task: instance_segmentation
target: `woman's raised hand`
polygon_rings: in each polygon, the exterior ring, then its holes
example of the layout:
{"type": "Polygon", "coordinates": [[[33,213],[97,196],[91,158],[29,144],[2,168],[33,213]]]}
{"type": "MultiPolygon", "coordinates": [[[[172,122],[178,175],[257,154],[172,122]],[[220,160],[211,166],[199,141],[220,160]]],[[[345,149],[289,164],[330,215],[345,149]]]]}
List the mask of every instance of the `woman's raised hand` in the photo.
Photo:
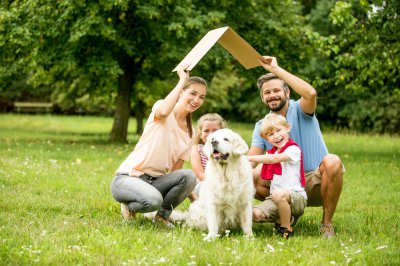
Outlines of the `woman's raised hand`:
{"type": "Polygon", "coordinates": [[[179,65],[178,70],[177,68],[177,73],[179,77],[181,80],[185,80],[189,79],[189,70],[185,70],[190,66],[190,63],[186,63],[188,64],[183,64],[179,65]]]}

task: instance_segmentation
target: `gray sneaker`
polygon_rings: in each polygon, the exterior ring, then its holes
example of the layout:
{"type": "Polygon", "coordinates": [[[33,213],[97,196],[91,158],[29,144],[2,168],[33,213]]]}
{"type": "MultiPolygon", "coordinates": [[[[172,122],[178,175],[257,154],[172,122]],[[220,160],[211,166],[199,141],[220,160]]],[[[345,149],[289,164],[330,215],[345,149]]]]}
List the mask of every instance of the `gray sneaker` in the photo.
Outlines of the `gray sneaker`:
{"type": "Polygon", "coordinates": [[[335,234],[335,232],[332,224],[321,224],[320,231],[321,235],[325,237],[330,238],[334,236],[335,234]]]}

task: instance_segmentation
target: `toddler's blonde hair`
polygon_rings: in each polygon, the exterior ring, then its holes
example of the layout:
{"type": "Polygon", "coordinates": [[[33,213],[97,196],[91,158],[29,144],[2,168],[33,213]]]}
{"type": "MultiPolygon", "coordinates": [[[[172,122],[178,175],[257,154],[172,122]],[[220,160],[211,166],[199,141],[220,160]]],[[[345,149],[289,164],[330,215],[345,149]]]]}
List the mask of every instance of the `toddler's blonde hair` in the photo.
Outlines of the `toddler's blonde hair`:
{"type": "Polygon", "coordinates": [[[261,127],[261,133],[260,131],[261,137],[265,137],[266,136],[279,126],[288,127],[290,127],[290,125],[284,116],[280,115],[281,114],[269,113],[264,118],[261,127]]]}

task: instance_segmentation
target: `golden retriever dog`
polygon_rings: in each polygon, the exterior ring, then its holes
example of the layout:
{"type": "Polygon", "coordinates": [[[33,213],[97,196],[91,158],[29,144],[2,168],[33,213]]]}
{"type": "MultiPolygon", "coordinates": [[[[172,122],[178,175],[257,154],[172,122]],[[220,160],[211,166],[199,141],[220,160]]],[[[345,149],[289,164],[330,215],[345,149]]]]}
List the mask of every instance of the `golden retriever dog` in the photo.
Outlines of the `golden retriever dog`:
{"type": "Polygon", "coordinates": [[[236,133],[229,129],[220,129],[209,136],[204,147],[204,152],[209,159],[206,166],[205,171],[206,179],[202,185],[198,199],[191,204],[188,211],[185,216],[186,224],[189,226],[204,229],[208,229],[208,233],[204,240],[211,240],[217,237],[218,233],[232,228],[241,227],[246,236],[252,236],[252,201],[254,193],[254,189],[252,175],[252,168],[245,155],[248,153],[248,147],[245,141],[236,133]]]}

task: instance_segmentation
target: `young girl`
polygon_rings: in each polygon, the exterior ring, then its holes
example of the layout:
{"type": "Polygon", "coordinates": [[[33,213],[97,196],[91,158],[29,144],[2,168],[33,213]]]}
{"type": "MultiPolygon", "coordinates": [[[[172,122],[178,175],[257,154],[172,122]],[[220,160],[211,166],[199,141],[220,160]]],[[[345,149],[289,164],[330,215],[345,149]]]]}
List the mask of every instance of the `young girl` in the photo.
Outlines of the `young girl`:
{"type": "Polygon", "coordinates": [[[173,227],[169,220],[172,209],[176,208],[192,191],[196,183],[196,177],[192,170],[182,168],[184,161],[189,159],[191,150],[194,140],[191,114],[202,106],[206,96],[207,88],[206,82],[202,78],[196,77],[189,77],[189,72],[184,70],[189,66],[185,65],[177,70],[180,80],[173,90],[162,100],[157,101],[154,106],[145,126],[144,131],[133,151],[119,167],[111,184],[111,192],[116,201],[121,202],[121,214],[124,220],[134,219],[137,212],[142,213],[158,210],[153,222],[162,224],[168,227],[173,227]]]}
{"type": "Polygon", "coordinates": [[[253,208],[253,220],[257,222],[267,221],[276,223],[277,232],[285,238],[293,236],[294,232],[291,226],[291,216],[296,219],[303,214],[307,201],[307,195],[305,191],[305,179],[303,165],[302,152],[299,146],[290,138],[289,133],[291,128],[286,119],[281,115],[273,113],[269,113],[264,117],[261,127],[261,136],[267,140],[273,147],[264,155],[247,156],[250,162],[263,163],[261,174],[261,178],[271,180],[270,197],[267,197],[265,201],[253,208]],[[261,219],[256,219],[259,217],[264,217],[261,219]],[[262,215],[257,214],[260,211],[262,215]]]}
{"type": "Polygon", "coordinates": [[[203,151],[203,147],[209,135],[219,129],[225,128],[226,126],[225,120],[217,113],[209,113],[200,117],[198,121],[198,129],[196,134],[195,143],[192,148],[191,155],[191,162],[192,168],[197,177],[198,181],[196,186],[194,190],[189,197],[191,201],[197,200],[199,193],[202,182],[205,180],[204,172],[206,164],[208,159],[205,155],[203,151]]]}

